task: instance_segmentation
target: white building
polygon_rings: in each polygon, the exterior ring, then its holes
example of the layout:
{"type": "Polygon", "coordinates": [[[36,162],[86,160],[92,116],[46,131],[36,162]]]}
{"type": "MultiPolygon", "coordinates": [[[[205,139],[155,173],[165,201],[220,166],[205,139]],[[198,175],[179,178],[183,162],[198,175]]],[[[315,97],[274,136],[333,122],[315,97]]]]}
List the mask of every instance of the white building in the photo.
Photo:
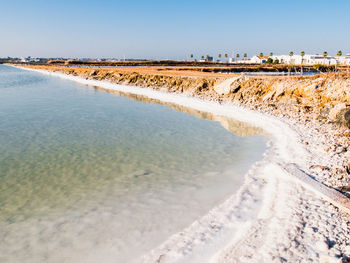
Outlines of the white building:
{"type": "Polygon", "coordinates": [[[338,57],[338,60],[339,64],[346,65],[350,65],[350,54],[345,55],[347,56],[342,56],[338,57]]]}
{"type": "Polygon", "coordinates": [[[25,58],[23,57],[19,60],[23,63],[34,62],[40,62],[40,59],[38,58],[33,58],[29,56],[25,58]]]}
{"type": "Polygon", "coordinates": [[[350,65],[350,55],[344,56],[328,56],[324,57],[323,55],[319,55],[305,54],[304,56],[298,55],[292,55],[294,56],[286,55],[282,55],[274,56],[270,57],[274,60],[278,59],[277,60],[282,64],[289,64],[302,65],[300,64],[309,65],[322,64],[326,65],[330,65],[345,64],[350,65]]]}
{"type": "Polygon", "coordinates": [[[254,56],[250,59],[250,63],[258,63],[256,64],[266,63],[269,57],[267,56],[254,56]]]}
{"type": "Polygon", "coordinates": [[[311,65],[316,64],[333,65],[339,64],[338,63],[338,59],[335,57],[331,56],[327,56],[325,57],[321,55],[308,55],[306,58],[306,62],[305,64],[311,65]]]}
{"type": "Polygon", "coordinates": [[[238,64],[248,64],[252,63],[251,60],[252,59],[244,58],[240,60],[238,60],[235,62],[238,64]]]}

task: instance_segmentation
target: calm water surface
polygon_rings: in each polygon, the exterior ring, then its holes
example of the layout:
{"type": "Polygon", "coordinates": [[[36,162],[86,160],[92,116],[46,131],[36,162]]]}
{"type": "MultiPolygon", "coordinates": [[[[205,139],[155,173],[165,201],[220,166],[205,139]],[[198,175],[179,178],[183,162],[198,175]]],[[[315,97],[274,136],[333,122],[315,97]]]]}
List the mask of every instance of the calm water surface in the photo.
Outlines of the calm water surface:
{"type": "Polygon", "coordinates": [[[145,99],[125,97],[53,77],[0,65],[0,262],[133,262],[144,253],[161,243],[172,234],[182,230],[237,190],[243,179],[243,175],[252,163],[260,159],[265,148],[264,137],[252,127],[216,116],[170,105],[151,103],[145,99]],[[240,135],[254,135],[244,137],[236,135],[228,130],[236,131],[240,135]]]}

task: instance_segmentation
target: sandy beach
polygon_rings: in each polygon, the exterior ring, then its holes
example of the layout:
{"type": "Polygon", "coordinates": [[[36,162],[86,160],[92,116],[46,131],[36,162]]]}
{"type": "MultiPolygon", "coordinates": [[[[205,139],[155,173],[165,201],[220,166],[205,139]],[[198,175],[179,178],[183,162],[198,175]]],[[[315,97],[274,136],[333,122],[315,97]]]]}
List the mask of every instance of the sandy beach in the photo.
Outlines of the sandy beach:
{"type": "MultiPolygon", "coordinates": [[[[131,82],[120,84],[94,79],[96,73],[89,76],[73,75],[32,68],[24,68],[54,76],[105,89],[140,95],[166,102],[169,102],[245,122],[263,129],[268,135],[268,149],[265,153],[263,160],[255,164],[245,176],[245,183],[236,194],[179,233],[173,236],[141,258],[141,262],[350,262],[350,200],[347,193],[350,182],[346,163],[350,164],[349,131],[348,127],[310,117],[313,113],[307,111],[287,111],[288,107],[266,106],[272,103],[266,99],[264,103],[258,104],[246,97],[243,104],[239,100],[230,102],[213,96],[205,96],[205,91],[199,94],[192,94],[163,89],[143,88],[131,82]]],[[[232,93],[232,84],[240,77],[234,77],[223,74],[217,75],[210,73],[208,92],[225,93],[228,88],[232,93]]],[[[203,73],[199,73],[201,78],[209,77],[203,73]]],[[[187,73],[191,78],[198,77],[187,73]]]]}

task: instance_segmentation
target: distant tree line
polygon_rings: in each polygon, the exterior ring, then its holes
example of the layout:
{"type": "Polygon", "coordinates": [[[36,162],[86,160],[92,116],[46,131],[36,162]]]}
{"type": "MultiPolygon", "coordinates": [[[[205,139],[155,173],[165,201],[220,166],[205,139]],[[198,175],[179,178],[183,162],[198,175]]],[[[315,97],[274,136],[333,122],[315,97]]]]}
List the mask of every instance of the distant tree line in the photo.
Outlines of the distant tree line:
{"type": "MultiPolygon", "coordinates": [[[[265,63],[275,64],[279,64],[280,63],[278,59],[273,60],[273,52],[270,52],[269,54],[269,58],[267,59],[265,63]]],[[[207,54],[206,56],[202,55],[200,60],[204,60],[206,58],[207,62],[210,58],[214,58],[207,54]]],[[[241,54],[237,53],[235,55],[234,57],[234,53],[232,53],[232,58],[236,57],[236,61],[238,61],[240,57],[240,55],[241,54]]],[[[305,52],[301,50],[300,54],[302,58],[302,64],[303,62],[303,57],[305,56],[305,52]]],[[[326,51],[325,50],[322,54],[325,59],[328,55],[328,52],[326,51]]],[[[220,60],[221,62],[222,55],[220,52],[217,57],[219,62],[220,60]]],[[[342,56],[342,54],[343,54],[341,50],[339,50],[336,55],[338,56],[342,56]]],[[[195,59],[193,54],[190,54],[190,55],[191,60],[198,61],[195,59]]],[[[247,59],[248,56],[247,53],[243,53],[243,58],[246,59],[247,59]]],[[[294,56],[294,51],[290,51],[289,54],[290,57],[294,56]]],[[[226,60],[226,62],[228,58],[228,54],[226,53],[225,52],[224,57],[226,60]]],[[[261,57],[263,57],[264,56],[263,52],[260,52],[258,56],[261,57]]]]}
{"type": "MultiPolygon", "coordinates": [[[[223,54],[223,56],[220,52],[217,56],[218,60],[221,61],[221,58],[224,57],[226,61],[227,61],[227,60],[229,56],[227,53],[223,54]]],[[[208,54],[206,56],[202,55],[200,56],[201,60],[205,60],[203,59],[209,60],[210,57],[215,58],[213,57],[208,54]]],[[[233,58],[235,57],[237,61],[240,57],[240,54],[238,53],[237,52],[234,57],[234,54],[233,52],[232,57],[233,58]]],[[[194,56],[191,52],[190,56],[191,60],[197,61],[194,57],[194,56]]],[[[247,53],[243,53],[243,58],[246,59],[247,59],[248,56],[247,53]]]]}

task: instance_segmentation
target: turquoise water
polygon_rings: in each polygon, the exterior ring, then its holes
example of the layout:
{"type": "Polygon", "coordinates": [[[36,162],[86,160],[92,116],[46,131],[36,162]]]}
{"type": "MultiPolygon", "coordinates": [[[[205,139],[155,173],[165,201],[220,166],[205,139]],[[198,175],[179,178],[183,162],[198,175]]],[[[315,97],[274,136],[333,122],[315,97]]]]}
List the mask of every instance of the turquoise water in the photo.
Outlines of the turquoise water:
{"type": "MultiPolygon", "coordinates": [[[[0,65],[0,262],[133,262],[144,253],[163,242],[167,237],[183,229],[236,191],[243,180],[243,175],[255,161],[260,159],[265,148],[264,136],[238,136],[224,128],[219,122],[202,118],[215,119],[215,116],[171,105],[164,105],[151,102],[144,98],[130,98],[57,78],[0,65]]],[[[236,127],[236,123],[219,118],[226,125],[236,127]]],[[[252,127],[246,127],[242,133],[247,130],[254,131],[252,127]]]]}

